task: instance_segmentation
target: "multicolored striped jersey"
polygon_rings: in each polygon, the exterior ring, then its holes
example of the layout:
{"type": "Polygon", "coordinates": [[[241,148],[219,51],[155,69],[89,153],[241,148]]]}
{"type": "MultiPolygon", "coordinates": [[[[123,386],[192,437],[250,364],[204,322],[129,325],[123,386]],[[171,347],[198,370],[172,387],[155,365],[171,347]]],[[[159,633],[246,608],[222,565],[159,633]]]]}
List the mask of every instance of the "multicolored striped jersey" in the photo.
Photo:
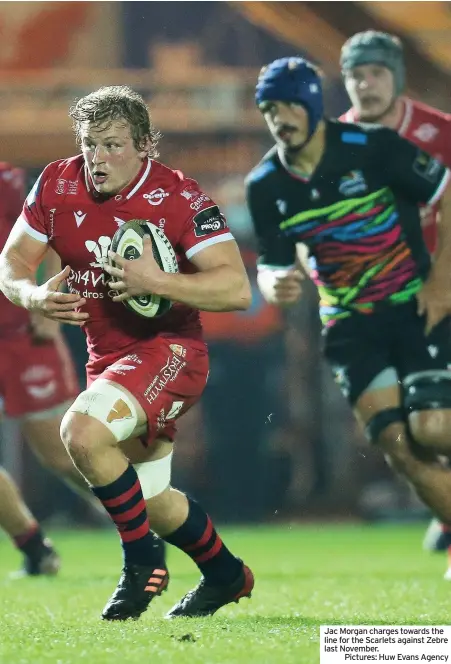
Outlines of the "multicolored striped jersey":
{"type": "Polygon", "coordinates": [[[418,204],[433,204],[442,194],[451,175],[443,164],[390,129],[372,125],[348,124],[327,120],[326,125],[326,146],[322,159],[311,177],[307,181],[290,169],[276,148],[272,149],[249,175],[246,181],[248,203],[259,243],[259,269],[281,269],[294,265],[297,243],[305,244],[308,250],[311,274],[320,294],[320,312],[323,323],[327,325],[356,311],[370,314],[377,305],[393,305],[410,300],[420,289],[430,267],[430,258],[423,241],[418,204]]]}

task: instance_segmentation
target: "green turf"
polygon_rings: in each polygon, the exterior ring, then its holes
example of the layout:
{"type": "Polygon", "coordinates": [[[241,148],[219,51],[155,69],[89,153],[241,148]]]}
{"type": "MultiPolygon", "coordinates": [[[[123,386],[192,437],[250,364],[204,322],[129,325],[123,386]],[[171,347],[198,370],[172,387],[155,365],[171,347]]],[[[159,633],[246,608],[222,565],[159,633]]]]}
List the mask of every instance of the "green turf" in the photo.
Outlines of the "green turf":
{"type": "Polygon", "coordinates": [[[230,547],[252,567],[257,578],[253,598],[228,607],[209,619],[165,621],[163,615],[198,579],[192,562],[171,548],[169,560],[172,578],[168,592],[154,602],[140,621],[112,624],[100,622],[99,615],[117,580],[121,561],[119,544],[114,532],[55,532],[53,538],[63,558],[63,568],[59,577],[51,579],[4,580],[8,572],[18,566],[19,558],[7,539],[0,539],[0,616],[0,664],[68,664],[87,662],[94,664],[242,664],[313,664],[319,661],[319,624],[450,624],[450,585],[442,580],[445,563],[444,556],[425,553],[420,549],[424,526],[340,526],[318,525],[225,530],[223,534],[230,547]]]}

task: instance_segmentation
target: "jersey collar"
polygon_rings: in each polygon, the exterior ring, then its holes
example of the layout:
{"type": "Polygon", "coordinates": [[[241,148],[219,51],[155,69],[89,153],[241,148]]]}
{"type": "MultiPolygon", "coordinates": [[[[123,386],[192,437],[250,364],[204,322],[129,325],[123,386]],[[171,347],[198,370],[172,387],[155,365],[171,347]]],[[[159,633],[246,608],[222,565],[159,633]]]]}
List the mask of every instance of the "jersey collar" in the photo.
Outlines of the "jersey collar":
{"type": "MultiPolygon", "coordinates": [[[[403,111],[399,125],[395,129],[401,136],[405,136],[411,122],[413,113],[413,105],[411,100],[407,97],[401,97],[400,99],[403,105],[403,111]]],[[[355,108],[351,107],[346,113],[344,117],[344,122],[360,122],[360,118],[359,118],[355,108]]]]}
{"type": "Polygon", "coordinates": [[[406,133],[410,125],[412,119],[413,111],[413,105],[411,100],[406,97],[402,97],[401,100],[403,103],[403,114],[398,128],[396,129],[401,136],[405,136],[406,133]]]}
{"type": "Polygon", "coordinates": [[[311,178],[311,176],[306,175],[297,169],[289,165],[284,154],[283,150],[277,147],[277,151],[279,159],[281,163],[284,168],[289,174],[291,176],[303,182],[308,182],[311,178]]]}
{"type": "Polygon", "coordinates": [[[276,148],[279,160],[282,166],[288,173],[292,177],[306,183],[311,182],[320,169],[323,163],[328,148],[330,137],[330,121],[326,119],[325,122],[325,137],[324,150],[320,160],[315,169],[310,175],[306,174],[292,166],[287,162],[286,157],[282,149],[278,145],[276,148]]]}
{"type": "MultiPolygon", "coordinates": [[[[143,185],[145,182],[150,172],[152,164],[152,160],[148,157],[144,162],[139,172],[133,181],[117,194],[123,199],[127,200],[134,196],[143,185]]],[[[86,189],[95,198],[95,192],[89,172],[85,163],[84,168],[84,173],[86,189]]]]}

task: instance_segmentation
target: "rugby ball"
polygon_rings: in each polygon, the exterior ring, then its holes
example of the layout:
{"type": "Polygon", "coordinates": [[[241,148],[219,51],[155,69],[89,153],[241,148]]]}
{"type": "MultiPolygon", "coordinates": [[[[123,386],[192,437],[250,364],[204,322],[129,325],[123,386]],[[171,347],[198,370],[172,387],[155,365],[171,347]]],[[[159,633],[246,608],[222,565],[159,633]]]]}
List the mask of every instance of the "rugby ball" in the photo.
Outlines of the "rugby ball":
{"type": "MultiPolygon", "coordinates": [[[[123,224],[116,232],[112,239],[111,250],[128,260],[135,260],[141,256],[143,249],[143,240],[146,235],[151,239],[154,257],[161,270],[167,273],[178,273],[178,265],[176,255],[170,242],[162,230],[153,224],[144,220],[134,219],[123,224]]],[[[151,293],[145,295],[133,296],[122,302],[128,309],[145,318],[154,318],[164,315],[172,306],[171,301],[151,293]]],[[[115,266],[115,262],[110,259],[110,264],[115,266]]]]}

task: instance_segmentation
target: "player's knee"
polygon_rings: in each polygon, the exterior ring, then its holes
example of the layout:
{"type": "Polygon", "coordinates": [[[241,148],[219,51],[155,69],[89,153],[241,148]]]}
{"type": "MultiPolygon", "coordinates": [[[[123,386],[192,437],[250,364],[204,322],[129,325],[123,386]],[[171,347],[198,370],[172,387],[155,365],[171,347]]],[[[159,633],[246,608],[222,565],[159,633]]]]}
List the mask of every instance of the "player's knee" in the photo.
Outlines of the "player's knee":
{"type": "Polygon", "coordinates": [[[444,451],[451,449],[451,410],[423,410],[421,411],[414,411],[410,413],[408,419],[410,432],[414,440],[420,445],[433,448],[444,451]]]}
{"type": "Polygon", "coordinates": [[[101,438],[112,438],[116,442],[125,440],[132,436],[138,425],[138,413],[135,404],[128,394],[106,380],[98,379],[85,391],[80,393],[66,414],[63,421],[70,423],[69,430],[79,434],[79,427],[73,422],[80,423],[84,418],[83,428],[87,426],[97,435],[100,431],[101,438]]]}
{"type": "Polygon", "coordinates": [[[106,428],[94,418],[89,415],[69,410],[64,416],[61,423],[60,434],[62,440],[71,457],[76,460],[82,457],[86,457],[90,456],[97,450],[110,445],[114,440],[106,428]]]}
{"type": "Polygon", "coordinates": [[[408,414],[408,421],[410,433],[416,443],[425,447],[434,448],[447,452],[451,447],[451,437],[449,433],[451,429],[451,371],[424,371],[407,376],[403,382],[405,408],[408,414]]]}
{"type": "Polygon", "coordinates": [[[66,449],[72,457],[78,457],[79,455],[84,453],[86,447],[89,443],[89,435],[87,430],[83,426],[83,420],[75,413],[71,411],[67,411],[61,422],[60,429],[60,433],[61,439],[66,449]]]}

